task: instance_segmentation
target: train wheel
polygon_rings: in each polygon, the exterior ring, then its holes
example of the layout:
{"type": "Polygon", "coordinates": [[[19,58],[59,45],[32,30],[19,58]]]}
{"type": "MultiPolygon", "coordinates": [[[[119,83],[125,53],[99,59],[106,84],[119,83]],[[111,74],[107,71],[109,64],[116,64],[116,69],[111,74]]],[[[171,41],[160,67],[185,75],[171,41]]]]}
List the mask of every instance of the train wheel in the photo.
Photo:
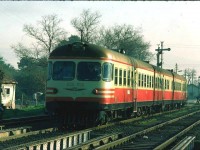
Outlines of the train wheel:
{"type": "Polygon", "coordinates": [[[133,112],[133,108],[129,108],[128,110],[127,108],[127,112],[126,115],[127,113],[127,118],[130,118],[131,117],[133,112]]]}
{"type": "Polygon", "coordinates": [[[152,113],[152,107],[147,107],[147,114],[149,117],[152,113]]]}
{"type": "Polygon", "coordinates": [[[142,111],[140,107],[138,109],[137,107],[137,112],[136,114],[139,118],[142,114],[142,111]]]}
{"type": "Polygon", "coordinates": [[[113,112],[107,112],[106,115],[106,123],[112,121],[113,119],[113,112]]]}
{"type": "Polygon", "coordinates": [[[100,111],[97,118],[96,124],[98,125],[102,125],[106,123],[107,121],[107,116],[105,111],[100,111]]]}

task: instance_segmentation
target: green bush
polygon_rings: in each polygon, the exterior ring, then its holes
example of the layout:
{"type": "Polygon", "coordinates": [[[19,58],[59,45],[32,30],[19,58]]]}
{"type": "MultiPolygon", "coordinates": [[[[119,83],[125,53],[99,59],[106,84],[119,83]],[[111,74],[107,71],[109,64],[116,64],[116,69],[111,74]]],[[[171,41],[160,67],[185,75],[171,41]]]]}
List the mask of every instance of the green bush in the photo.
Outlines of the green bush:
{"type": "Polygon", "coordinates": [[[44,106],[30,106],[25,108],[19,109],[6,109],[3,114],[3,119],[15,118],[22,117],[26,117],[31,116],[40,115],[44,114],[45,110],[44,106]]]}

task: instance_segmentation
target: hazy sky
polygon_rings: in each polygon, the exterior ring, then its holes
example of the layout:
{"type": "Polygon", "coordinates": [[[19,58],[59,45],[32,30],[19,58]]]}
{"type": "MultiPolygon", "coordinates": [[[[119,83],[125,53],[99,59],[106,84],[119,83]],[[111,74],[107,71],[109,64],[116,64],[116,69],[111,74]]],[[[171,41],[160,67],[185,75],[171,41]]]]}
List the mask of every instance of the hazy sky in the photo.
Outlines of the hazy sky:
{"type": "Polygon", "coordinates": [[[36,21],[40,20],[43,15],[56,14],[63,20],[62,25],[69,34],[76,34],[76,32],[71,25],[70,22],[74,17],[78,17],[83,10],[84,9],[90,9],[92,12],[97,11],[102,14],[101,25],[107,26],[111,26],[115,24],[121,25],[122,24],[128,24],[132,25],[136,28],[141,28],[145,41],[151,43],[150,51],[156,54],[155,50],[160,41],[164,41],[164,48],[171,48],[170,52],[164,52],[164,68],[173,69],[176,63],[178,64],[180,70],[188,68],[194,69],[198,72],[197,76],[200,76],[200,2],[189,2],[191,1],[183,2],[165,2],[167,1],[152,2],[114,1],[101,1],[103,2],[89,1],[78,2],[72,1],[32,1],[34,2],[26,1],[0,1],[0,54],[7,62],[16,67],[18,60],[10,46],[19,42],[29,45],[32,42],[22,30],[24,24],[32,24],[36,25],[36,21]]]}

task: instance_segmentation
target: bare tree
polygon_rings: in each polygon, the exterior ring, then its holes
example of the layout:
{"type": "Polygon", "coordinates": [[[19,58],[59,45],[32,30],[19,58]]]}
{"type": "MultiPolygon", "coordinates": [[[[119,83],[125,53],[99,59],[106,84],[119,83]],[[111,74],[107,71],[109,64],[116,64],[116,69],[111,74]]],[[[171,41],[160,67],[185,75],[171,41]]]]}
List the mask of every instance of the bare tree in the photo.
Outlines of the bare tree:
{"type": "Polygon", "coordinates": [[[185,75],[187,79],[189,85],[190,84],[194,84],[196,79],[196,70],[195,69],[191,69],[187,68],[186,70],[185,68],[185,75]]]}
{"type": "Polygon", "coordinates": [[[11,47],[14,51],[18,58],[28,57],[32,57],[33,55],[33,53],[30,48],[25,47],[22,43],[18,43],[17,45],[12,45],[11,47]]]}
{"type": "Polygon", "coordinates": [[[82,41],[86,42],[90,42],[90,43],[94,42],[94,41],[96,34],[97,28],[100,22],[101,15],[97,12],[92,13],[89,9],[87,10],[83,10],[83,11],[80,17],[75,17],[77,18],[72,19],[71,23],[73,26],[79,33],[82,40],[82,41]]]}
{"type": "Polygon", "coordinates": [[[153,56],[153,54],[148,51],[150,45],[149,43],[144,41],[143,37],[140,30],[138,29],[134,29],[132,25],[128,25],[124,24],[122,25],[117,25],[108,28],[102,27],[99,33],[99,40],[97,43],[110,49],[116,49],[118,50],[123,49],[125,50],[127,55],[143,60],[150,60],[153,56]]]}
{"type": "Polygon", "coordinates": [[[23,29],[27,34],[28,35],[36,40],[39,45],[45,50],[47,54],[51,54],[50,53],[56,44],[60,41],[66,38],[66,32],[60,27],[59,26],[62,20],[58,19],[57,15],[46,15],[48,16],[43,16],[41,21],[38,21],[37,25],[36,27],[32,25],[24,25],[24,29],[23,29]]]}

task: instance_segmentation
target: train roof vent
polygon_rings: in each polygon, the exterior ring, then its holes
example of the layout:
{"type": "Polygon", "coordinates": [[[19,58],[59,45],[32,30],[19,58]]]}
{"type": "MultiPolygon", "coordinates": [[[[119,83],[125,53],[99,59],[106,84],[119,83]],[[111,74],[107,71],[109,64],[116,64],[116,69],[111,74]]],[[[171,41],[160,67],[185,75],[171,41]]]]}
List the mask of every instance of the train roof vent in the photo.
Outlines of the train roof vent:
{"type": "Polygon", "coordinates": [[[74,50],[79,49],[83,49],[84,51],[87,45],[88,47],[88,45],[82,42],[74,42],[74,43],[67,45],[74,50]]]}
{"type": "Polygon", "coordinates": [[[119,53],[125,54],[127,52],[123,49],[121,49],[120,48],[119,53]]]}
{"type": "Polygon", "coordinates": [[[174,72],[173,69],[165,69],[171,72],[174,72]]]}

